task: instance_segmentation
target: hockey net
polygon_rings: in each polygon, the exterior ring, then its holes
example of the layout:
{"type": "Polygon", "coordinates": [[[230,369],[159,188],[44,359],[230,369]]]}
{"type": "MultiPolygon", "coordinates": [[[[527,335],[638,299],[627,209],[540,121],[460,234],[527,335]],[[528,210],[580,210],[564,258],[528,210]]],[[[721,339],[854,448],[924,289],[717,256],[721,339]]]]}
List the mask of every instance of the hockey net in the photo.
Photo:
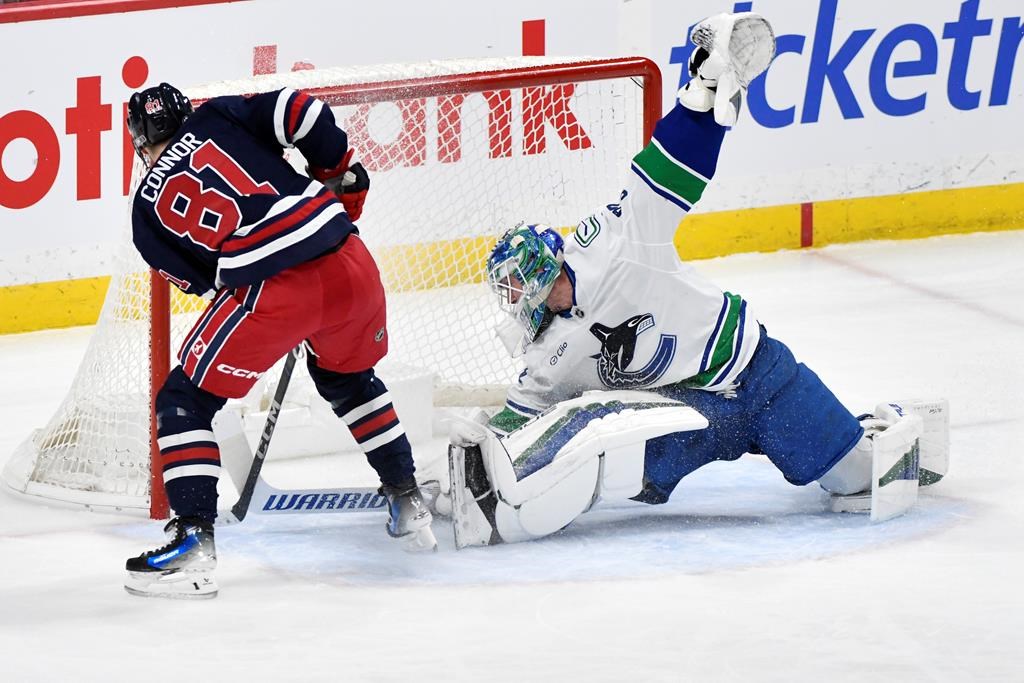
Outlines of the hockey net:
{"type": "MultiPolygon", "coordinates": [[[[377,260],[388,296],[389,355],[377,370],[390,383],[406,372],[432,372],[435,403],[493,404],[519,370],[492,332],[500,313],[484,283],[484,261],[497,236],[519,221],[541,222],[567,230],[600,205],[617,200],[632,158],[648,139],[662,107],[658,67],[647,59],[577,60],[526,57],[312,70],[214,84],[185,91],[197,103],[220,95],[265,92],[288,86],[311,93],[330,104],[372,180],[359,232],[377,260]]],[[[162,481],[151,463],[156,448],[150,404],[168,369],[179,342],[207,302],[178,294],[150,272],[134,250],[127,222],[122,250],[93,336],[67,396],[48,424],[24,441],[3,471],[3,481],[18,493],[95,508],[148,512],[155,518],[167,515],[162,481]]],[[[275,381],[269,374],[242,403],[242,410],[263,411],[275,381]]],[[[298,167],[304,162],[295,152],[292,162],[298,167]]]]}

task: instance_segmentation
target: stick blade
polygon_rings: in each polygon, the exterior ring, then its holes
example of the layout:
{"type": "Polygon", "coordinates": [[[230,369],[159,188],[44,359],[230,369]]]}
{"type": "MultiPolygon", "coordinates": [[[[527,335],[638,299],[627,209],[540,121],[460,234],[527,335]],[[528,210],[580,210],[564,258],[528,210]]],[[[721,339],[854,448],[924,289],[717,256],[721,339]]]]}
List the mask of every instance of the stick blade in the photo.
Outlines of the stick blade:
{"type": "Polygon", "coordinates": [[[241,523],[245,517],[245,511],[242,511],[240,517],[238,512],[233,508],[229,510],[219,510],[217,515],[216,524],[219,526],[228,526],[241,523]]]}

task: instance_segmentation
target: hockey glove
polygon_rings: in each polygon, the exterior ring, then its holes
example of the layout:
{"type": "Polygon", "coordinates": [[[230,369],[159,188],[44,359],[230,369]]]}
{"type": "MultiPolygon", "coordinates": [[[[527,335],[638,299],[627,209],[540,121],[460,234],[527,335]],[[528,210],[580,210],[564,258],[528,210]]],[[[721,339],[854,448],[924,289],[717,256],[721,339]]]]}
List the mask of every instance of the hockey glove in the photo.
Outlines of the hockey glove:
{"type": "Polygon", "coordinates": [[[323,169],[312,167],[308,169],[311,176],[322,183],[340,199],[351,221],[359,220],[370,184],[369,176],[362,164],[357,161],[352,164],[353,150],[349,149],[338,166],[331,169],[323,169]]]}

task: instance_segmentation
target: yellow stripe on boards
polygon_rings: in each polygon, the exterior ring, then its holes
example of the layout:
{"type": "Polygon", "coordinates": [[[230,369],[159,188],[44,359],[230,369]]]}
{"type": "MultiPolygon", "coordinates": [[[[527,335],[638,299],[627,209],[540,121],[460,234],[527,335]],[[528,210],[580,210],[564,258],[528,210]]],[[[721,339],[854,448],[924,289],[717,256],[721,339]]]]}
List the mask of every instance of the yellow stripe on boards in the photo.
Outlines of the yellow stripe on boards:
{"type": "MultiPolygon", "coordinates": [[[[972,232],[1024,229],[1024,183],[920,192],[906,194],[814,202],[813,209],[814,246],[874,239],[910,239],[972,232]]],[[[795,204],[742,210],[692,214],[682,221],[673,241],[684,261],[741,253],[800,248],[801,206],[795,204]]],[[[488,236],[384,247],[374,250],[386,288],[392,293],[438,288],[484,281],[485,262],[499,234],[488,236]]],[[[0,333],[15,333],[96,323],[109,281],[108,277],[93,278],[0,287],[0,333]]],[[[207,303],[195,297],[185,297],[175,292],[174,309],[201,310],[207,303]]],[[[558,229],[566,237],[575,226],[558,229]]]]}
{"type": "Polygon", "coordinates": [[[92,278],[0,287],[0,332],[5,334],[92,324],[96,323],[110,280],[108,276],[92,278]]]}
{"type": "Polygon", "coordinates": [[[695,260],[739,253],[772,251],[800,247],[800,205],[787,205],[772,207],[688,215],[681,223],[673,240],[682,260],[695,260]]]}
{"type": "Polygon", "coordinates": [[[875,239],[914,239],[940,235],[1019,229],[1024,228],[1024,184],[1006,185],[931,191],[879,197],[824,201],[814,203],[815,246],[875,239]]]}

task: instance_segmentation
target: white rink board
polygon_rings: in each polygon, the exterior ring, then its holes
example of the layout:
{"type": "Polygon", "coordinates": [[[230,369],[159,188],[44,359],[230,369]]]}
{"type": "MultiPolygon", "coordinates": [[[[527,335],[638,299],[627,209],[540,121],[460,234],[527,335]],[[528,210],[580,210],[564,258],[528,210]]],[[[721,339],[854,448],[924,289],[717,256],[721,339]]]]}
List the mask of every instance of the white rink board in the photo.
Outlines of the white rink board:
{"type": "MultiPolygon", "coordinates": [[[[522,21],[544,19],[547,55],[649,56],[664,74],[664,102],[669,105],[680,78],[686,30],[704,15],[733,8],[732,2],[679,3],[668,0],[579,0],[488,3],[454,0],[438,5],[407,0],[339,6],[327,0],[252,0],[234,3],[0,25],[0,64],[26,66],[6,69],[0,104],[0,164],[10,180],[23,181],[36,171],[36,149],[23,134],[55,141],[61,154],[52,183],[40,183],[41,198],[25,208],[0,208],[6,246],[0,258],[0,286],[103,275],[109,272],[108,254],[125,218],[127,202],[122,195],[121,108],[142,72],[146,84],[167,80],[185,86],[252,75],[257,48],[275,48],[277,70],[287,71],[299,62],[322,67],[464,57],[501,57],[521,54],[522,21]],[[68,115],[77,120],[82,133],[68,133],[68,115]],[[61,45],[60,50],[36,50],[36,45],[61,45]]],[[[750,110],[724,150],[718,175],[697,210],[709,211],[1022,181],[1024,162],[1024,53],[1015,42],[1022,12],[1018,0],[907,0],[897,3],[826,0],[756,0],[752,8],[772,18],[783,52],[766,80],[763,97],[751,93],[750,110]],[[924,98],[920,110],[893,101],[924,98]]]]}

